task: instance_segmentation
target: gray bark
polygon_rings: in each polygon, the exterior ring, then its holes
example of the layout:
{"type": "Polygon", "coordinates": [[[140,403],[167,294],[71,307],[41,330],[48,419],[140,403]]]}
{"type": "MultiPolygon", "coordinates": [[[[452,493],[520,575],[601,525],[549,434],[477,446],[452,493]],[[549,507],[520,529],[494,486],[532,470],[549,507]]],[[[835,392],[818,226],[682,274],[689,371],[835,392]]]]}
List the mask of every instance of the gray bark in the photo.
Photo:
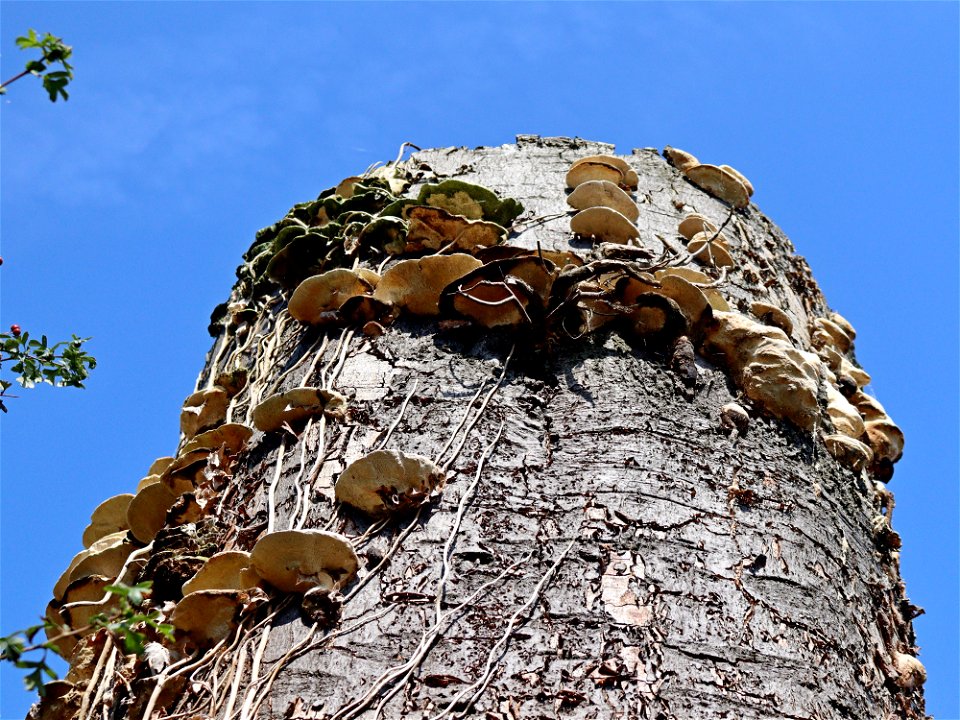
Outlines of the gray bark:
{"type": "MultiPolygon", "coordinates": [[[[287,603],[267,626],[244,632],[214,666],[202,667],[191,681],[170,681],[156,717],[226,717],[223,705],[211,714],[211,698],[236,680],[234,713],[265,718],[531,718],[806,718],[923,718],[923,693],[897,687],[892,652],[915,653],[909,606],[893,553],[878,544],[871,524],[880,502],[871,477],[838,466],[817,437],[754,410],[748,432],[734,435],[720,428],[718,409],[739,396],[729,374],[698,355],[699,384],[690,394],[670,368],[666,352],[608,332],[537,348],[505,333],[440,330],[433,321],[402,320],[375,339],[349,328],[330,330],[321,358],[309,357],[279,382],[280,390],[309,384],[332,388],[350,397],[348,421],[315,423],[299,436],[257,433],[235,467],[230,498],[212,525],[219,547],[249,549],[266,524],[271,483],[278,527],[326,527],[359,538],[371,527],[368,520],[333,506],[333,483],[345,464],[380,445],[433,458],[449,467],[449,480],[437,500],[374,531],[356,548],[366,569],[359,592],[349,587],[341,618],[332,629],[313,628],[296,601],[287,603]]],[[[530,218],[565,212],[564,175],[574,159],[613,148],[578,140],[520,137],[514,146],[418,151],[409,162],[427,179],[455,176],[524,202],[530,218]]],[[[796,345],[807,346],[810,321],[828,310],[806,264],[779,229],[752,205],[726,225],[737,265],[721,292],[736,307],[759,299],[785,309],[794,320],[796,345]]],[[[681,177],[655,150],[642,149],[625,158],[638,171],[641,243],[659,253],[658,234],[675,245],[677,220],[696,211],[721,225],[730,209],[681,177]]],[[[260,316],[248,360],[267,385],[320,346],[322,332],[278,319],[282,300],[260,316]]],[[[509,241],[529,248],[590,250],[569,234],[567,217],[530,227],[509,241]]],[[[219,339],[197,384],[204,388],[228,352],[219,339]]],[[[115,716],[139,717],[144,705],[116,703],[115,716]]],[[[140,676],[132,685],[148,696],[155,682],[140,676]]],[[[247,410],[242,394],[232,416],[240,420],[247,410]]]]}

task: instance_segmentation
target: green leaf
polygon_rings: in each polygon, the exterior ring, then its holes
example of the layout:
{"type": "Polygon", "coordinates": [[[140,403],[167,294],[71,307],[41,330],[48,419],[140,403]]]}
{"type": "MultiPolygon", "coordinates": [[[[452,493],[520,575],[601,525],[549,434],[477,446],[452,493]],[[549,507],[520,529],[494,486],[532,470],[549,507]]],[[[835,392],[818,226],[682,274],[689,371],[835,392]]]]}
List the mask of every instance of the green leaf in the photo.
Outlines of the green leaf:
{"type": "Polygon", "coordinates": [[[27,63],[25,67],[26,71],[34,74],[38,74],[43,72],[46,68],[43,62],[34,60],[27,63]]]}

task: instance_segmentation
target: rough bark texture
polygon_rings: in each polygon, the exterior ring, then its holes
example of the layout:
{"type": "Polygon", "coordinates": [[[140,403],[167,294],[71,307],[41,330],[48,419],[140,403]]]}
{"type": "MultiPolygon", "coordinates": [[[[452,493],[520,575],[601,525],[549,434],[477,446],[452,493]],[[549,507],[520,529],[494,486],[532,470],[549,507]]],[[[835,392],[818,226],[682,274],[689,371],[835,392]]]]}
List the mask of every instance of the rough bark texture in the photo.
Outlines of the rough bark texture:
{"type": "MultiPolygon", "coordinates": [[[[208,664],[166,680],[154,717],[369,718],[677,718],[923,718],[922,691],[898,687],[892,653],[915,653],[911,616],[895,558],[873,530],[881,502],[870,476],[840,467],[816,436],[754,411],[745,434],[722,429],[718,409],[739,397],[729,374],[698,355],[698,386],[688,393],[663,350],[607,332],[538,348],[504,332],[439,330],[436,322],[403,319],[375,339],[350,328],[320,331],[281,317],[282,300],[258,318],[246,360],[262,388],[317,385],[347,394],[351,409],[348,420],[313,422],[299,435],[257,433],[238,461],[214,523],[221,547],[248,549],[266,526],[272,495],[276,526],[334,529],[354,538],[366,574],[346,594],[339,623],[325,630],[303,615],[298,601],[274,596],[208,664]],[[333,482],[348,462],[380,446],[429,456],[450,471],[440,496],[417,511],[377,526],[333,505],[333,482]],[[279,608],[268,624],[252,625],[279,608]]],[[[485,185],[526,205],[522,220],[565,212],[564,176],[573,160],[613,148],[579,140],[520,137],[514,146],[417,152],[408,163],[426,179],[454,177],[485,185]]],[[[793,320],[795,345],[808,348],[810,322],[828,311],[806,264],[779,229],[753,206],[729,219],[725,232],[738,265],[720,291],[736,307],[759,299],[786,310],[793,320]]],[[[689,182],[651,148],[625,157],[639,175],[640,243],[659,253],[658,235],[675,244],[677,222],[685,213],[700,212],[721,226],[730,209],[689,182]]],[[[566,217],[528,226],[509,242],[531,248],[589,250],[589,244],[572,239],[566,217]]],[[[118,675],[107,682],[115,716],[141,717],[145,702],[128,704],[118,675]]],[[[220,337],[197,386],[223,371],[236,339],[220,337]]],[[[235,421],[246,416],[250,399],[241,392],[231,413],[235,421]]],[[[156,683],[141,672],[133,690],[148,697],[156,683]]]]}

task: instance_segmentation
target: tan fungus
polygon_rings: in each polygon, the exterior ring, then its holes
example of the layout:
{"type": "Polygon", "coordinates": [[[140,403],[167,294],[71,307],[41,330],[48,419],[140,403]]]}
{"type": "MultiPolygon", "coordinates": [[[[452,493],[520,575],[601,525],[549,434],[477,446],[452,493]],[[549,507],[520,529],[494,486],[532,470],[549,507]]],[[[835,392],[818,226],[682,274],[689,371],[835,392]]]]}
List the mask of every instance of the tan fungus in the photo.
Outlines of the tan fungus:
{"type": "Polygon", "coordinates": [[[194,592],[205,590],[247,590],[259,584],[260,578],[252,566],[250,554],[242,550],[220,552],[209,558],[194,576],[183,584],[182,591],[184,596],[194,592]]]}
{"type": "Polygon", "coordinates": [[[88,548],[96,541],[108,535],[127,530],[126,511],[133,495],[128,493],[111,497],[98,505],[91,515],[91,522],[84,531],[82,539],[84,547],[88,548]]]}
{"type": "Polygon", "coordinates": [[[325,313],[339,309],[346,300],[355,296],[370,295],[373,291],[374,285],[367,281],[356,272],[342,268],[338,268],[307,278],[298,285],[291,296],[288,305],[289,314],[299,321],[311,324],[320,324],[325,318],[325,313]]]}
{"type": "Polygon", "coordinates": [[[693,155],[687,152],[670,146],[666,146],[663,151],[664,157],[681,172],[685,172],[691,168],[700,164],[698,159],[693,155]]]}
{"type": "Polygon", "coordinates": [[[750,307],[750,312],[762,322],[765,324],[779,328],[789,335],[793,333],[793,323],[789,316],[781,309],[773,305],[761,302],[753,302],[750,307]]]}
{"type": "Polygon", "coordinates": [[[444,288],[452,282],[481,266],[481,262],[470,255],[461,253],[446,255],[435,255],[417,259],[404,260],[389,268],[384,274],[373,295],[374,299],[396,305],[415,315],[426,316],[435,316],[439,314],[439,298],[444,288]]]}
{"type": "Polygon", "coordinates": [[[630,221],[634,223],[639,219],[639,208],[626,192],[612,182],[604,180],[593,180],[580,183],[567,198],[567,204],[577,210],[582,210],[592,207],[608,207],[620,213],[630,221]]]}
{"type": "Polygon", "coordinates": [[[180,429],[188,440],[199,432],[221,424],[225,419],[230,396],[225,389],[217,386],[213,387],[194,393],[184,401],[180,417],[180,429]]]}
{"type": "Polygon", "coordinates": [[[252,418],[255,428],[265,432],[280,430],[285,424],[292,424],[320,414],[333,419],[342,419],[346,416],[347,402],[344,396],[333,391],[315,387],[301,387],[271,396],[261,402],[253,409],[252,418]]]}
{"type": "Polygon", "coordinates": [[[420,505],[426,500],[430,493],[445,481],[445,473],[428,458],[417,455],[408,455],[395,450],[377,450],[351,463],[340,475],[335,485],[336,500],[358,509],[371,516],[380,517],[396,511],[420,505]]]}
{"type": "Polygon", "coordinates": [[[259,575],[279,591],[289,593],[301,593],[315,587],[323,587],[333,591],[347,585],[356,576],[359,566],[359,560],[348,539],[338,534],[314,529],[281,531],[263,535],[256,543],[251,553],[252,565],[259,575]]]}
{"type": "Polygon", "coordinates": [[[639,232],[634,224],[624,215],[609,207],[592,207],[580,211],[571,219],[570,226],[571,231],[579,236],[604,241],[626,244],[632,239],[639,238],[639,232]]]}
{"type": "Polygon", "coordinates": [[[727,203],[735,208],[746,208],[749,204],[749,195],[746,188],[739,178],[723,168],[712,165],[701,165],[689,168],[684,171],[685,176],[693,183],[713,196],[727,203]]]}
{"type": "Polygon", "coordinates": [[[578,159],[572,164],[571,169],[583,164],[597,162],[611,165],[619,170],[623,177],[623,184],[626,188],[636,190],[639,180],[639,178],[636,172],[625,159],[612,155],[595,155],[578,159]]]}
{"type": "Polygon", "coordinates": [[[566,175],[565,181],[567,189],[573,189],[585,182],[600,180],[604,180],[619,186],[625,185],[624,173],[614,165],[607,162],[596,161],[582,161],[574,164],[566,175]]]}

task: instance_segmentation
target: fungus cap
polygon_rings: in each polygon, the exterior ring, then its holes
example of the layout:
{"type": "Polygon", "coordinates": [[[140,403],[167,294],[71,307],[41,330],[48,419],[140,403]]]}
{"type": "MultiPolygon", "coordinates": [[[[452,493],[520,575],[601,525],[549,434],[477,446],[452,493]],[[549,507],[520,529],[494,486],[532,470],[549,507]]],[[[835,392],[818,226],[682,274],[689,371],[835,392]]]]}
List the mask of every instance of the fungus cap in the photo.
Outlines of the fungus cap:
{"type": "Polygon", "coordinates": [[[793,333],[793,324],[791,319],[784,311],[777,307],[764,302],[753,302],[750,307],[750,312],[762,322],[779,328],[789,335],[793,333]]]}
{"type": "Polygon", "coordinates": [[[688,267],[672,267],[656,271],[654,275],[657,280],[661,280],[666,276],[674,275],[700,287],[713,309],[726,312],[730,311],[730,306],[715,288],[702,286],[712,284],[714,280],[702,272],[688,267]]]}
{"type": "Polygon", "coordinates": [[[681,172],[686,172],[687,170],[700,164],[698,159],[693,155],[687,152],[670,146],[666,146],[663,151],[663,156],[681,172]]]}
{"type": "Polygon", "coordinates": [[[191,593],[204,590],[246,590],[256,586],[261,581],[251,564],[251,558],[248,552],[238,551],[224,551],[211,556],[194,576],[182,585],[182,594],[185,596],[191,593]]]}
{"type": "Polygon", "coordinates": [[[599,240],[627,244],[631,239],[639,238],[639,232],[636,226],[625,216],[619,212],[609,207],[592,207],[580,211],[571,219],[570,228],[573,233],[582,237],[591,237],[599,240]]]}
{"type": "Polygon", "coordinates": [[[315,387],[301,387],[270,396],[253,408],[252,420],[255,427],[261,431],[268,432],[279,430],[286,424],[291,424],[321,414],[334,419],[342,419],[346,415],[347,403],[345,396],[333,391],[315,387]]]}
{"type": "Polygon", "coordinates": [[[146,474],[148,476],[161,474],[174,462],[175,458],[171,456],[166,456],[157,459],[152,463],[146,474]]]}
{"type": "Polygon", "coordinates": [[[506,240],[507,232],[505,228],[495,223],[483,220],[470,220],[464,217],[452,214],[443,209],[419,205],[406,208],[404,212],[409,222],[409,226],[404,251],[413,252],[428,250],[451,252],[472,252],[479,248],[497,245],[506,240]]]}
{"type": "Polygon", "coordinates": [[[150,543],[154,538],[161,528],[165,526],[167,513],[179,496],[162,481],[146,486],[139,490],[130,503],[127,510],[127,520],[130,532],[137,540],[145,544],[150,543]]]}
{"type": "Polygon", "coordinates": [[[712,308],[703,292],[689,281],[678,275],[664,275],[660,281],[661,288],[654,291],[669,298],[675,302],[685,317],[690,328],[700,328],[712,319],[713,313],[712,308]]]}
{"type": "Polygon", "coordinates": [[[177,630],[190,637],[193,642],[200,646],[204,646],[214,644],[228,637],[236,628],[239,611],[248,599],[247,593],[237,590],[200,590],[185,596],[177,603],[170,620],[177,630]]]}
{"type": "Polygon", "coordinates": [[[343,268],[338,268],[308,278],[299,284],[291,296],[288,305],[289,314],[296,319],[311,324],[319,324],[323,319],[323,313],[338,309],[349,298],[360,295],[370,295],[373,291],[373,284],[354,271],[343,268]]]}
{"type": "Polygon", "coordinates": [[[417,259],[404,260],[389,268],[384,274],[373,295],[374,299],[396,305],[415,315],[426,316],[435,316],[439,314],[439,297],[446,286],[481,266],[481,262],[470,255],[461,252],[448,255],[432,255],[417,259]]]}
{"type": "Polygon", "coordinates": [[[583,210],[588,208],[601,206],[613,209],[625,216],[630,221],[635,223],[639,217],[639,207],[621,188],[612,182],[605,180],[591,180],[580,183],[567,198],[567,204],[577,210],[583,210]]]}
{"type": "Polygon", "coordinates": [[[282,592],[301,593],[314,587],[327,587],[332,590],[345,586],[356,576],[359,566],[359,560],[349,540],[340,534],[311,529],[279,531],[262,536],[255,545],[251,553],[252,565],[260,577],[282,592]]]}
{"type": "Polygon", "coordinates": [[[841,326],[825,318],[815,318],[813,323],[815,330],[813,334],[814,345],[818,346],[825,343],[833,347],[840,353],[845,353],[849,351],[852,345],[852,338],[845,332],[841,326]]]}
{"type": "Polygon", "coordinates": [[[739,178],[723,168],[712,165],[705,165],[701,164],[684,170],[685,176],[693,183],[713,196],[727,203],[735,208],[746,208],[749,204],[749,195],[746,188],[739,178]]]}
{"type": "Polygon", "coordinates": [[[224,446],[230,453],[237,453],[243,450],[253,434],[253,429],[240,423],[228,423],[214,429],[199,434],[184,445],[180,452],[182,456],[200,450],[216,450],[224,446]]]}
{"type": "Polygon", "coordinates": [[[720,165],[719,167],[737,178],[744,186],[747,192],[748,196],[752,197],[754,193],[754,188],[751,183],[744,175],[734,168],[728,165],[720,165]]]}
{"type": "Polygon", "coordinates": [[[527,283],[515,277],[508,277],[500,281],[493,281],[475,277],[457,279],[447,287],[441,295],[440,304],[441,315],[466,317],[484,328],[529,326],[533,322],[538,310],[542,310],[542,302],[539,296],[527,283]]]}
{"type": "Polygon", "coordinates": [[[335,485],[335,493],[337,500],[358,509],[371,516],[379,517],[423,502],[430,493],[445,481],[444,471],[426,457],[406,454],[395,450],[376,450],[349,464],[340,475],[335,485]]]}
{"type": "Polygon", "coordinates": [[[687,245],[688,252],[696,259],[702,263],[717,267],[724,267],[733,268],[735,264],[725,245],[717,240],[711,241],[707,233],[698,233],[687,245]]]}
{"type": "Polygon", "coordinates": [[[858,472],[864,469],[872,462],[873,454],[869,446],[854,438],[841,434],[824,435],[824,443],[829,453],[842,465],[858,472]]]}
{"type": "Polygon", "coordinates": [[[75,582],[91,576],[103,576],[112,579],[116,579],[135,548],[133,544],[123,540],[107,547],[91,552],[84,558],[69,572],[67,589],[75,582]]]}
{"type": "Polygon", "coordinates": [[[866,429],[864,422],[856,407],[849,402],[832,384],[826,384],[827,406],[827,412],[837,432],[852,438],[860,438],[866,429]]]}
{"type": "Polygon", "coordinates": [[[637,189],[639,178],[635,170],[631,167],[627,161],[620,157],[612,155],[595,155],[578,159],[571,165],[571,170],[582,164],[591,163],[604,163],[612,166],[619,170],[623,178],[622,184],[629,189],[637,189]]]}
{"type": "Polygon", "coordinates": [[[856,338],[856,331],[850,322],[841,315],[835,312],[828,313],[828,319],[840,328],[844,334],[852,340],[856,338]]]}
{"type": "Polygon", "coordinates": [[[574,164],[566,175],[565,181],[567,189],[573,189],[585,182],[599,180],[604,180],[619,186],[625,185],[624,173],[618,168],[608,162],[594,160],[592,161],[581,161],[574,164]]]}
{"type": "Polygon", "coordinates": [[[224,421],[229,401],[229,395],[225,389],[216,386],[194,393],[185,400],[180,414],[180,430],[189,439],[199,432],[214,427],[224,421]]]}
{"type": "Polygon", "coordinates": [[[88,548],[96,541],[108,535],[127,530],[126,510],[134,495],[127,493],[109,498],[96,507],[91,516],[91,522],[84,531],[82,539],[84,547],[88,548]]]}
{"type": "Polygon", "coordinates": [[[688,215],[679,223],[678,228],[679,234],[689,241],[699,233],[708,233],[710,238],[718,232],[717,226],[700,214],[693,213],[688,215]]]}
{"type": "Polygon", "coordinates": [[[895,652],[892,654],[894,667],[897,673],[896,683],[902,690],[911,691],[920,687],[925,683],[927,675],[924,667],[920,661],[915,657],[905,653],[895,652]]]}

